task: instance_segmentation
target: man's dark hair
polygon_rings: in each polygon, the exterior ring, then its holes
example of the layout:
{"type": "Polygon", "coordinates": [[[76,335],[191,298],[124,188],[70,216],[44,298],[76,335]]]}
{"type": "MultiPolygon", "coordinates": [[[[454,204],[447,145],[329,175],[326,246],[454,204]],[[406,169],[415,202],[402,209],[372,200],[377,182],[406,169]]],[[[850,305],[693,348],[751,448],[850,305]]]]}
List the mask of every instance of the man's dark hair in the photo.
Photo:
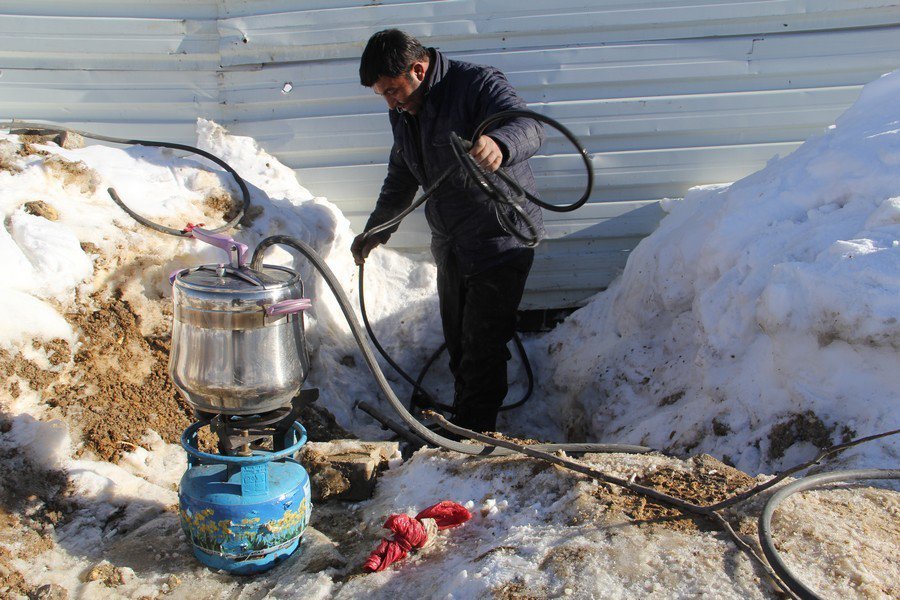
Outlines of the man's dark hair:
{"type": "Polygon", "coordinates": [[[398,29],[386,29],[378,32],[371,36],[361,56],[359,72],[361,85],[371,87],[381,76],[396,77],[405,73],[413,63],[419,60],[425,60],[428,55],[427,51],[416,38],[398,29]]]}

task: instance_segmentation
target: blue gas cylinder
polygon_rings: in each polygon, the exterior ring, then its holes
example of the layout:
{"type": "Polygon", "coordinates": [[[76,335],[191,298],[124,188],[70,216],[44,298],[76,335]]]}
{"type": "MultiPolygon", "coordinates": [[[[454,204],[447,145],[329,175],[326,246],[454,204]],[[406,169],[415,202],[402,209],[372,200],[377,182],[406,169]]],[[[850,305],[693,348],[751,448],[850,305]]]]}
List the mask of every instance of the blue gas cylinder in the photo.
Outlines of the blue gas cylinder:
{"type": "Polygon", "coordinates": [[[188,455],[188,469],[180,481],[179,496],[181,525],[196,557],[204,564],[212,568],[243,575],[266,571],[289,556],[298,548],[301,537],[309,521],[311,509],[311,493],[308,473],[293,456],[307,440],[305,428],[295,421],[288,434],[291,438],[289,447],[277,452],[255,451],[251,456],[233,456],[205,453],[198,450],[197,433],[208,422],[198,422],[185,429],[181,442],[188,455]]]}

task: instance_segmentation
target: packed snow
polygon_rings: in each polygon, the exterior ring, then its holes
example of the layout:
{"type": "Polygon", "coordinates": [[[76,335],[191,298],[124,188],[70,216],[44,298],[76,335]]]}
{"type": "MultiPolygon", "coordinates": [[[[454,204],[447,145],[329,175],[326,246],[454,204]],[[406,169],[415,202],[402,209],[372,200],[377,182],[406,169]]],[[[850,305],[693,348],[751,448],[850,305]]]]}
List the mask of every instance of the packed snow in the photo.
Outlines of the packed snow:
{"type": "MultiPolygon", "coordinates": [[[[567,415],[568,429],[585,422],[586,437],[644,443],[655,448],[708,453],[727,459],[746,472],[772,472],[815,457],[814,441],[801,435],[794,444],[772,443],[781,430],[824,429],[832,443],[899,428],[900,420],[900,184],[900,116],[895,99],[900,77],[895,73],[867,86],[858,100],[826,133],[812,138],[787,157],[772,159],[766,168],[731,185],[697,187],[683,199],[664,202],[668,214],[658,229],[634,250],[622,277],[537,345],[554,356],[544,363],[543,379],[553,378],[547,395],[562,399],[564,409],[554,406],[553,414],[567,415]]],[[[900,440],[894,437],[846,452],[841,462],[858,468],[897,465],[900,440]]]]}
{"type": "MultiPolygon", "coordinates": [[[[814,456],[817,447],[900,427],[900,136],[900,71],[867,85],[858,101],[830,129],[736,183],[704,186],[663,204],[668,213],[657,230],[634,250],[621,277],[551,332],[525,340],[540,385],[526,409],[503,415],[503,431],[521,437],[639,443],[683,456],[707,453],[752,474],[769,474],[814,456]]],[[[327,513],[354,543],[342,548],[311,529],[298,556],[266,574],[248,580],[210,571],[193,561],[178,524],[176,487],[185,466],[183,451],[151,430],[114,465],[78,451],[83,444],[62,420],[50,419],[40,392],[23,383],[15,395],[3,387],[0,447],[6,468],[28,486],[48,470],[66,475],[73,512],[58,528],[43,523],[37,548],[28,536],[4,540],[14,553],[2,569],[19,571],[29,586],[57,584],[73,597],[280,598],[362,597],[515,598],[772,597],[772,589],[727,539],[717,532],[637,525],[616,509],[616,491],[524,458],[478,460],[426,449],[385,473],[372,500],[327,513]],[[423,552],[380,574],[348,574],[382,535],[379,526],[389,512],[414,512],[445,498],[470,506],[476,518],[423,552]]],[[[220,261],[220,251],[197,242],[158,234],[140,226],[114,204],[105,190],[112,186],[135,211],[171,227],[222,220],[204,203],[238,191],[228,175],[200,159],[156,148],[95,146],[71,150],[35,142],[31,152],[19,152],[20,138],[4,134],[0,136],[0,254],[8,270],[0,300],[0,349],[64,378],[71,365],[54,359],[46,344],[61,338],[74,347],[83,340],[64,315],[116,290],[135,307],[145,307],[141,328],[164,327],[166,318],[150,301],[171,297],[167,275],[176,268],[220,261]]],[[[252,247],[269,234],[286,234],[305,240],[323,256],[355,301],[357,273],[348,249],[354,233],[337,207],[303,187],[292,171],[248,138],[233,136],[212,121],[197,122],[198,146],[222,158],[238,171],[251,187],[252,220],[233,235],[252,247]]],[[[294,266],[302,275],[315,305],[306,323],[313,359],[309,385],[321,388],[320,404],[332,411],[340,424],[365,439],[386,434],[353,404],[380,401],[336,304],[308,263],[276,248],[265,262],[294,266]]],[[[366,263],[367,309],[385,347],[408,369],[420,365],[441,342],[432,263],[379,247],[366,263]]],[[[896,537],[867,554],[865,536],[823,542],[849,512],[822,520],[820,508],[795,503],[793,518],[780,523],[816,561],[804,564],[803,575],[830,596],[897,597],[896,537]]],[[[655,456],[587,456],[598,467],[621,476],[692,470],[692,461],[655,456]]],[[[895,437],[857,447],[825,467],[897,467],[899,446],[895,437]]],[[[870,490],[864,500],[842,498],[865,522],[900,513],[896,493],[870,490]]],[[[14,522],[33,529],[40,498],[14,522]]],[[[438,368],[429,381],[445,392],[450,389],[446,369],[438,368]]],[[[391,374],[401,397],[409,388],[391,374]]]]}

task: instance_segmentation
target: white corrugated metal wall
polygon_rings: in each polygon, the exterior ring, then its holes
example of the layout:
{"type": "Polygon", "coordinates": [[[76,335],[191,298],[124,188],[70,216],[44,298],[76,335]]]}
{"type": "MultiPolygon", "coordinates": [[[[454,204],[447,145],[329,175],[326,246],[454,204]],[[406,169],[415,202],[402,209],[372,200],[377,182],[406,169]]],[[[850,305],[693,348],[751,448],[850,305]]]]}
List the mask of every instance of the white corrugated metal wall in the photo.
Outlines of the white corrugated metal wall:
{"type": "MultiPolygon", "coordinates": [[[[854,100],[863,84],[900,66],[900,5],[886,1],[786,0],[713,1],[709,0],[560,0],[538,3],[504,0],[382,1],[251,0],[165,1],[4,0],[0,14],[0,117],[54,121],[100,132],[191,143],[195,117],[214,118],[235,133],[249,135],[296,170],[303,185],[336,203],[360,230],[384,176],[390,137],[384,103],[357,82],[358,57],[369,34],[390,26],[403,28],[455,58],[500,66],[532,108],[561,121],[579,135],[594,158],[597,180],[591,203],[575,213],[546,215],[551,239],[542,244],[528,287],[529,306],[554,307],[576,304],[603,287],[623,268],[629,250],[659,222],[658,199],[681,196],[691,185],[731,181],[760,168],[775,154],[785,154],[830,123],[854,100]]],[[[583,180],[578,159],[559,136],[553,136],[533,161],[544,198],[565,203],[577,197],[583,180]]],[[[396,246],[421,249],[427,246],[427,228],[421,215],[412,215],[391,242],[396,246]]]]}

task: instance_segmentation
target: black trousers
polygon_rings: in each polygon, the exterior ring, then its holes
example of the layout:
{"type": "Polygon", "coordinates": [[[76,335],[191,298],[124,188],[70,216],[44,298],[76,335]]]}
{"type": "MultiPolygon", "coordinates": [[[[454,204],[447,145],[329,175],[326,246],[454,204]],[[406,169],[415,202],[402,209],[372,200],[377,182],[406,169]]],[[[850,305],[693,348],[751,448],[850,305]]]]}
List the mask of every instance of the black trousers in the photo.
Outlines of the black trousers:
{"type": "Polygon", "coordinates": [[[438,269],[437,284],[443,329],[450,360],[449,366],[455,380],[454,424],[481,432],[496,430],[497,414],[507,392],[507,362],[511,356],[507,347],[515,332],[517,311],[534,257],[534,250],[524,249],[514,259],[475,275],[466,276],[461,274],[456,259],[451,255],[438,269]]]}

